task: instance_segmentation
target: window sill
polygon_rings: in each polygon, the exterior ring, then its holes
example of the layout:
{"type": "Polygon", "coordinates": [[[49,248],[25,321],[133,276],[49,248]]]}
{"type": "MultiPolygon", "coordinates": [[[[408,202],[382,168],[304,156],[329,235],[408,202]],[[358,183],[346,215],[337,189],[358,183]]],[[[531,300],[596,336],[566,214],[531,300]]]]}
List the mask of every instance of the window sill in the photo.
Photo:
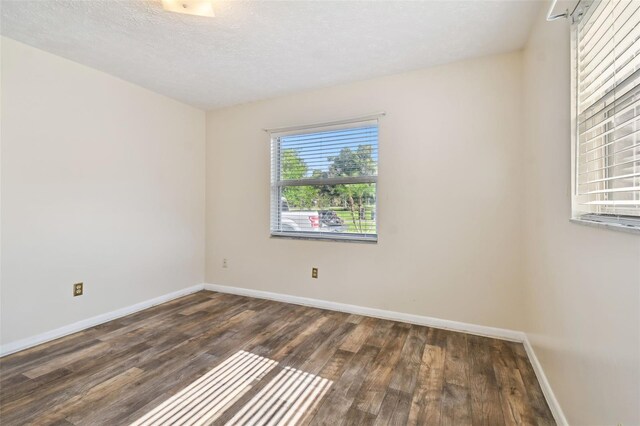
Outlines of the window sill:
{"type": "Polygon", "coordinates": [[[640,227],[620,224],[619,223],[609,222],[590,220],[578,218],[570,218],[570,222],[581,225],[612,230],[622,232],[640,235],[640,227]]]}
{"type": "Polygon", "coordinates": [[[342,235],[343,236],[330,235],[330,233],[313,235],[309,235],[304,233],[299,234],[288,232],[286,233],[271,233],[270,237],[276,239],[291,239],[302,240],[325,241],[333,242],[354,243],[377,244],[378,240],[377,235],[374,237],[366,237],[342,235]]]}

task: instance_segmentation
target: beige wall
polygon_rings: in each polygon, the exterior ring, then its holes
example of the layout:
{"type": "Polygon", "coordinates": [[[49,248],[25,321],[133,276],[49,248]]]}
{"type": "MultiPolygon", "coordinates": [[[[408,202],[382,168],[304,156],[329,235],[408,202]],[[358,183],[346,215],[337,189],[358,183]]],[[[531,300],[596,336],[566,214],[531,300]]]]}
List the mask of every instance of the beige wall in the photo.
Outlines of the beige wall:
{"type": "Polygon", "coordinates": [[[99,72],[8,39],[2,38],[2,182],[1,336],[3,345],[202,282],[204,266],[204,152],[205,114],[201,111],[99,72]],[[85,296],[72,298],[72,283],[85,282],[85,296]]]}
{"type": "Polygon", "coordinates": [[[236,286],[499,327],[521,329],[522,299],[521,295],[520,180],[522,138],[521,117],[521,53],[512,53],[304,93],[210,112],[207,118],[207,242],[206,281],[210,283],[236,286]],[[263,128],[333,120],[386,110],[387,116],[380,120],[380,155],[378,195],[379,244],[342,243],[269,238],[269,137],[263,128]],[[318,266],[320,279],[310,279],[311,267],[318,266]],[[222,269],[222,258],[229,258],[229,269],[222,269]]]}
{"type": "Polygon", "coordinates": [[[525,144],[525,224],[524,228],[526,301],[528,317],[526,330],[553,389],[570,423],[577,425],[640,425],[640,236],[570,224],[570,87],[569,34],[566,20],[547,23],[541,13],[524,54],[525,144]]]}

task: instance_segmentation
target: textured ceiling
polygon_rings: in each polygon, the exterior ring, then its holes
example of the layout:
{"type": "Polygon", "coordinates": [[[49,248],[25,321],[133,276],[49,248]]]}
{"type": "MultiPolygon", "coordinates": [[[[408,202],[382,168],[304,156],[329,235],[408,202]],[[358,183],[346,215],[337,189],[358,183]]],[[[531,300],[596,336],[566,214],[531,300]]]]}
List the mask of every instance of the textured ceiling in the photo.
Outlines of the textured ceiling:
{"type": "Polygon", "coordinates": [[[297,91],[370,78],[484,55],[517,50],[523,46],[540,3],[533,1],[369,1],[215,1],[215,19],[164,12],[159,0],[99,0],[77,1],[43,0],[1,0],[2,21],[0,29],[3,35],[100,70],[203,109],[208,109],[273,97],[297,91]]]}

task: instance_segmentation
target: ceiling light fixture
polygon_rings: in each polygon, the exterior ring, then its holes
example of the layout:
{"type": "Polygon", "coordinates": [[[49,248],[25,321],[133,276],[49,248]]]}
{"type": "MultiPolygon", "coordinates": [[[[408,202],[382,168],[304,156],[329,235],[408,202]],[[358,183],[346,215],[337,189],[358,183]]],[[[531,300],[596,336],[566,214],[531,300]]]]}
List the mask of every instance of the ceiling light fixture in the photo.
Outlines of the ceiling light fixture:
{"type": "Polygon", "coordinates": [[[214,17],[213,2],[212,0],[161,0],[163,8],[167,11],[186,14],[209,17],[214,17]]]}

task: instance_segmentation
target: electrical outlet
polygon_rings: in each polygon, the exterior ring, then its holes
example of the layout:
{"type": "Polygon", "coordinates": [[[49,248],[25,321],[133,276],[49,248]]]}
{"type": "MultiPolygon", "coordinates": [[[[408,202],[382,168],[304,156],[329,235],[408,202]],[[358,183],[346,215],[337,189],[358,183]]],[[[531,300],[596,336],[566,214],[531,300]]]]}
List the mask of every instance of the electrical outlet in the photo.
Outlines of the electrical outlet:
{"type": "Polygon", "coordinates": [[[227,258],[223,258],[222,265],[223,268],[228,268],[228,260],[227,258]]]}
{"type": "Polygon", "coordinates": [[[316,267],[312,268],[312,278],[317,279],[318,277],[318,268],[314,268],[316,267]]]}
{"type": "Polygon", "coordinates": [[[82,283],[77,283],[73,285],[73,295],[74,297],[83,295],[83,283],[81,282],[82,283]]]}

